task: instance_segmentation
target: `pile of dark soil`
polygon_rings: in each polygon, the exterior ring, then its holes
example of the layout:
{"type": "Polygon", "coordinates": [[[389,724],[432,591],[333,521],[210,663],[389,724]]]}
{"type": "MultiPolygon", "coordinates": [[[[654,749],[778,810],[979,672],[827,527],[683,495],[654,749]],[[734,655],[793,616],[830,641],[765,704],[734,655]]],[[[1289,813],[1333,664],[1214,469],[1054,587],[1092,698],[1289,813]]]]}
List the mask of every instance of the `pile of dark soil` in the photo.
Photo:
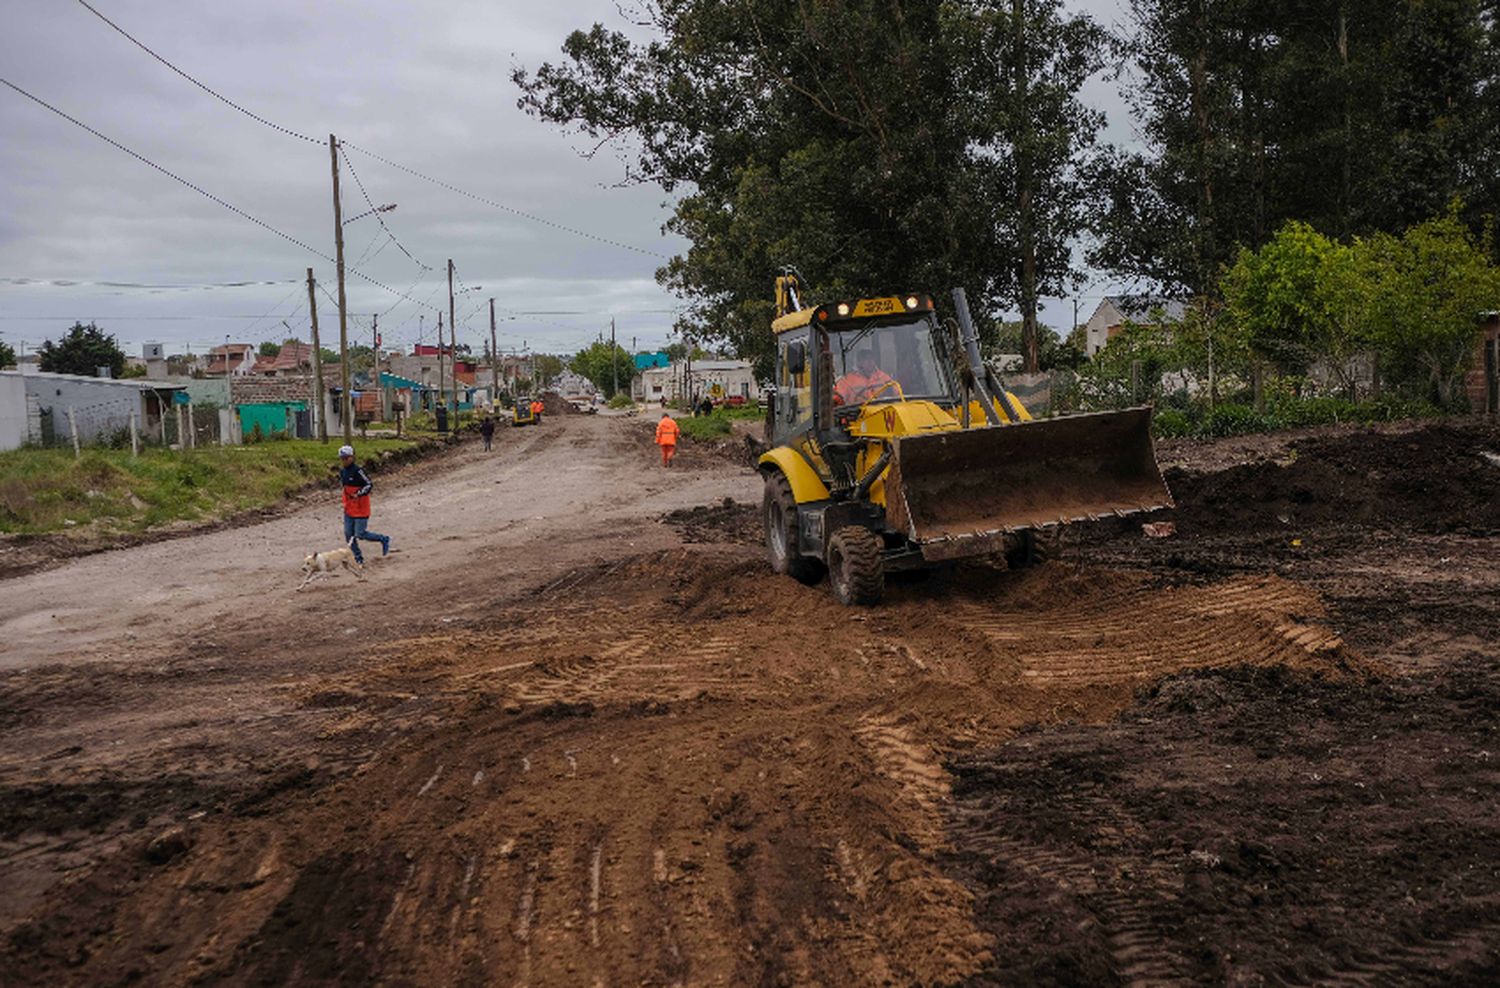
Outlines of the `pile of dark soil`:
{"type": "Polygon", "coordinates": [[[568,415],[581,414],[577,407],[557,393],[550,392],[542,394],[543,410],[543,415],[568,415]]]}
{"type": "Polygon", "coordinates": [[[1393,435],[1370,431],[1332,438],[1313,438],[1297,445],[1286,460],[1243,465],[1206,475],[1171,469],[1166,478],[1179,506],[1176,516],[1182,534],[1210,534],[1336,523],[1440,533],[1492,534],[1500,530],[1500,461],[1500,427],[1485,422],[1443,423],[1408,433],[1393,435]]]}
{"type": "Polygon", "coordinates": [[[762,538],[762,527],[758,508],[754,505],[741,503],[726,497],[718,504],[671,511],[662,516],[661,521],[678,529],[685,543],[720,543],[759,544],[762,538]]]}
{"type": "Polygon", "coordinates": [[[1500,670],[1491,662],[1412,679],[1379,682],[1319,681],[1281,669],[1202,672],[1161,681],[1115,724],[1025,731],[997,751],[956,763],[950,869],[976,892],[981,923],[996,939],[994,959],[980,984],[1118,983],[1140,979],[1228,984],[1303,983],[1396,976],[1404,983],[1496,983],[1500,975],[1500,822],[1492,811],[1500,791],[1500,670]]]}

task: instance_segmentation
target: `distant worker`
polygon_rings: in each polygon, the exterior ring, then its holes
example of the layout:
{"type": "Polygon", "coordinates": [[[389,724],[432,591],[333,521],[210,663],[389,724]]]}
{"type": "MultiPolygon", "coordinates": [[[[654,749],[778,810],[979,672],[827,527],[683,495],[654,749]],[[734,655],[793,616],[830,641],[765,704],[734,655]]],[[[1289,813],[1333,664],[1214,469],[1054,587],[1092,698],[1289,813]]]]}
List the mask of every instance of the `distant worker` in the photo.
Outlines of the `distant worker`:
{"type": "Polygon", "coordinates": [[[539,398],[533,400],[531,404],[531,410],[534,417],[539,423],[544,409],[544,404],[539,398]]]}
{"type": "Polygon", "coordinates": [[[866,348],[858,352],[856,360],[857,370],[844,374],[835,385],[834,393],[835,403],[842,405],[853,404],[865,401],[881,392],[894,379],[879,368],[873,349],[866,348]]]}
{"type": "Polygon", "coordinates": [[[481,423],[480,430],[483,441],[483,447],[485,451],[490,451],[495,430],[495,423],[491,415],[486,414],[481,423]]]}
{"type": "Polygon", "coordinates": [[[353,446],[344,445],[339,449],[340,467],[339,473],[342,490],[342,499],[344,511],[344,539],[352,550],[357,563],[364,563],[359,544],[360,540],[378,542],[382,548],[382,557],[390,553],[390,537],[367,530],[371,513],[370,498],[372,484],[365,471],[355,461],[353,446]]]}
{"type": "Polygon", "coordinates": [[[712,399],[709,396],[705,395],[699,404],[698,409],[698,414],[706,417],[712,415],[714,408],[712,399]]]}
{"type": "Polygon", "coordinates": [[[664,410],[656,429],[655,442],[661,447],[662,461],[662,467],[669,467],[677,446],[681,431],[679,426],[668,412],[664,410]]]}

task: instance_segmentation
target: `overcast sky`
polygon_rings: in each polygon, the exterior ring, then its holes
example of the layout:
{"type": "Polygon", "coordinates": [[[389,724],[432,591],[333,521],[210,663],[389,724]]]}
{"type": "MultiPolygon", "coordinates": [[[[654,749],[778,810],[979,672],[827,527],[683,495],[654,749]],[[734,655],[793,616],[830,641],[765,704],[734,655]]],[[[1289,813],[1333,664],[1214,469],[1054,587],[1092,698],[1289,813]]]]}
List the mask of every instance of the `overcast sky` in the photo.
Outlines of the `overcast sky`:
{"type": "MultiPolygon", "coordinates": [[[[510,68],[554,59],[567,32],[598,20],[621,27],[613,0],[438,0],[421,4],[388,0],[260,0],[251,4],[146,0],[89,0],[96,8],[161,55],[242,106],[295,131],[323,138],[322,146],[280,134],[230,109],[163,66],[73,0],[0,0],[0,76],[326,256],[334,253],[328,133],[504,206],[647,251],[670,256],[686,244],[660,232],[671,206],[654,186],[617,187],[623,168],[612,154],[580,157],[581,142],[516,110],[510,68]]],[[[78,320],[95,320],[137,356],[147,340],[198,350],[224,342],[307,337],[306,266],[333,292],[333,265],[234,214],[9,89],[0,92],[0,339],[30,349],[78,320]],[[126,282],[166,288],[19,283],[25,281],[126,282]],[[245,287],[202,287],[241,281],[272,282],[245,287]]],[[[345,225],[347,264],[415,300],[411,302],[356,277],[347,278],[352,337],[367,343],[375,312],[387,347],[433,339],[438,305],[446,311],[446,260],[451,257],[467,293],[458,299],[459,340],[479,348],[488,331],[488,297],[496,298],[501,344],[570,352],[608,330],[613,316],[622,346],[666,343],[678,301],[658,288],[652,275],[663,258],[580,237],[455,194],[350,149],[348,155],[374,202],[398,204],[384,219],[416,264],[368,216],[345,225]]],[[[1110,135],[1129,133],[1112,86],[1100,83],[1087,94],[1111,114],[1110,135]]],[[[337,342],[337,308],[320,293],[319,322],[325,345],[337,342]]],[[[347,169],[343,172],[345,217],[368,209],[347,169]]],[[[1106,20],[1119,17],[1117,0],[1073,0],[1106,20]]],[[[1071,304],[1052,303],[1043,315],[1060,327],[1071,317],[1071,304]]]]}

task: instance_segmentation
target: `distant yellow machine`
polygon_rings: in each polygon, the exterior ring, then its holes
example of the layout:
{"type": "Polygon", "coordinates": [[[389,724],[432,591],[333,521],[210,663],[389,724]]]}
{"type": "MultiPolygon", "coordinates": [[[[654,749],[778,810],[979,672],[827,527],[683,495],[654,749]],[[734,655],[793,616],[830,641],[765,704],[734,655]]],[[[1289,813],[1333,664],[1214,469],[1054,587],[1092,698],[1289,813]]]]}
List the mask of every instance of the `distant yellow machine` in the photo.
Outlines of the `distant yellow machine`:
{"type": "Polygon", "coordinates": [[[533,411],[533,403],[531,397],[517,397],[514,405],[512,423],[513,427],[539,424],[539,418],[533,411]]]}
{"type": "Polygon", "coordinates": [[[1074,521],[1150,510],[1173,503],[1157,466],[1150,433],[1151,407],[1036,421],[983,363],[963,292],[953,292],[958,324],[940,325],[931,298],[921,294],[842,301],[807,308],[800,304],[798,280],[789,274],[777,281],[777,317],[774,322],[776,375],[766,434],[773,447],[758,459],[764,482],[762,513],[771,568],[811,584],[827,573],[835,595],[846,604],[873,604],[882,598],[886,572],[979,555],[1003,554],[1016,566],[1036,558],[1037,533],[1074,521]]]}

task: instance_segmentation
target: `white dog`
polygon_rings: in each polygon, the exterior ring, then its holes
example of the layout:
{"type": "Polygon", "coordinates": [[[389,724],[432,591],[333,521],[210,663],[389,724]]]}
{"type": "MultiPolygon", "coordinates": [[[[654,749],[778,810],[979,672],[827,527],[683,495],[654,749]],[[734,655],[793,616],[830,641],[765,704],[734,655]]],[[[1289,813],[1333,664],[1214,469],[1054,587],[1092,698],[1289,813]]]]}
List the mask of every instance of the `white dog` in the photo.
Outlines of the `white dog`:
{"type": "Polygon", "coordinates": [[[352,571],[360,581],[365,580],[363,564],[355,560],[351,539],[350,544],[338,550],[318,552],[306,556],[302,568],[304,579],[296,590],[301,591],[316,578],[329,575],[340,565],[345,569],[352,571]]]}

